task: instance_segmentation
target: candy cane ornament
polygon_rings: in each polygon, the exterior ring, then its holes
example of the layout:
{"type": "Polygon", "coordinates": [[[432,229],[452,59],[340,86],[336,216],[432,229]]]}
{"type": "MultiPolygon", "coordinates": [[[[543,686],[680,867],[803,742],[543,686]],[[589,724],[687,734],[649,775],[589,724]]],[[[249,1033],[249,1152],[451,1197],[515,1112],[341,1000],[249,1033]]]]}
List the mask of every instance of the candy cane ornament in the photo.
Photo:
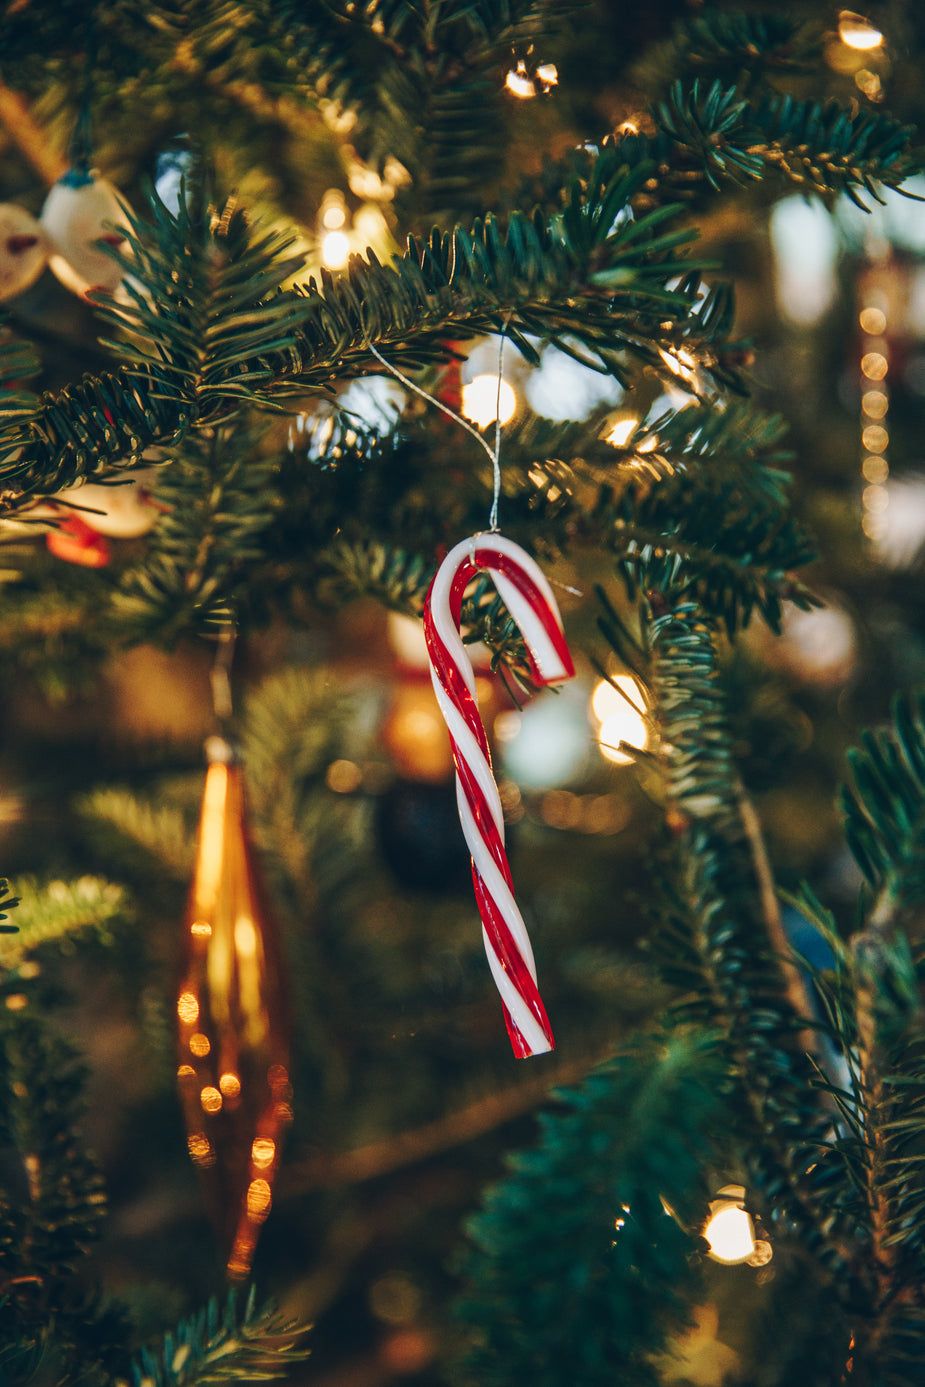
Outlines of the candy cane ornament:
{"type": "Polygon", "coordinates": [[[472,858],[473,881],[488,962],[502,1000],[506,1025],[515,1055],[521,1059],[554,1049],[553,1033],[538,989],[534,956],[525,925],[514,898],[512,880],[506,852],[503,812],[492,769],[489,745],[477,706],[475,675],[460,633],[461,608],[466,587],[477,574],[486,570],[523,636],[534,681],[543,686],[573,678],[574,668],[554,594],[537,564],[519,545],[496,533],[482,533],[459,543],[446,555],[435,576],[425,602],[424,627],[435,693],[450,734],[455,765],[457,802],[463,833],[472,858]]]}

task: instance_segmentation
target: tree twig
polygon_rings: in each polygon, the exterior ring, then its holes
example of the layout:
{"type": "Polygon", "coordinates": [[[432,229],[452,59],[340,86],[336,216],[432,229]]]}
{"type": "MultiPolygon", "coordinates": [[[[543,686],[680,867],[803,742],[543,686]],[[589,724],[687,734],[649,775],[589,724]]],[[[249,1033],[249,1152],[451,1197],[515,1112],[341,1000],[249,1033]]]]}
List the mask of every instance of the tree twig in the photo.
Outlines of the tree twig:
{"type": "Polygon", "coordinates": [[[54,184],[67,169],[66,159],[50,143],[47,134],[34,118],[25,100],[16,92],[0,82],[0,121],[12,141],[27,162],[49,187],[54,184]]]}
{"type": "Polygon", "coordinates": [[[797,1035],[800,1044],[807,1054],[815,1054],[817,1047],[814,1026],[814,1014],[805,979],[792,958],[792,950],[784,928],[776,889],[759,818],[753,804],[741,782],[738,791],[739,812],[752,860],[766,932],[773,951],[779,960],[784,984],[785,996],[796,1016],[805,1023],[797,1035]]]}
{"type": "Polygon", "coordinates": [[[605,1055],[596,1055],[559,1066],[553,1071],[544,1070],[534,1079],[486,1096],[444,1117],[410,1130],[352,1150],[316,1157],[290,1168],[287,1190],[303,1192],[337,1185],[359,1183],[390,1173],[471,1141],[527,1113],[543,1099],[553,1087],[580,1080],[605,1055]]]}

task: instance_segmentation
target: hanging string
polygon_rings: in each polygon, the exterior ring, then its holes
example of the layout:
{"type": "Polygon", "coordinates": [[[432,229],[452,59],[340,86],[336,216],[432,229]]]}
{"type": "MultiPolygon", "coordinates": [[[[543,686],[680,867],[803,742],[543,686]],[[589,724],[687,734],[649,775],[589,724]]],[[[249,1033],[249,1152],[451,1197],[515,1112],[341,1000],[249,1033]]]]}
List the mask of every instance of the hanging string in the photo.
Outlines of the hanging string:
{"type": "Polygon", "coordinates": [[[210,675],[211,689],[214,715],[219,726],[224,727],[232,720],[234,710],[231,677],[231,671],[235,650],[237,631],[233,621],[222,628],[218,636],[216,650],[210,675]]]}
{"type": "Polygon", "coordinates": [[[510,321],[510,313],[507,314],[499,339],[495,420],[495,433],[493,459],[493,498],[489,520],[489,532],[496,533],[499,527],[498,520],[501,486],[500,458],[501,434],[500,402],[503,379],[503,357],[507,328],[510,321]]]}
{"type": "Polygon", "coordinates": [[[384,357],[372,343],[367,344],[373,355],[401,384],[427,402],[431,404],[459,425],[475,439],[491,461],[493,472],[493,497],[489,520],[489,530],[492,534],[498,531],[498,518],[501,484],[500,457],[501,433],[500,408],[504,339],[507,326],[506,321],[500,340],[497,388],[494,449],[489,445],[481,434],[461,415],[417,384],[384,357]]]}

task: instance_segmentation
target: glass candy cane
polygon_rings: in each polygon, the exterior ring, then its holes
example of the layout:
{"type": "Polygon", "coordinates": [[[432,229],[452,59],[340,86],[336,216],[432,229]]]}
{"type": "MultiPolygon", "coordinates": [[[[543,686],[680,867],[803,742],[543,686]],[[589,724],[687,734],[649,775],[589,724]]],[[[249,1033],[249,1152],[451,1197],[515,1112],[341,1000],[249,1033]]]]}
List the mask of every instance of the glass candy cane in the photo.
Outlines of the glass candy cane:
{"type": "Polygon", "coordinates": [[[434,689],[450,734],[456,770],[457,803],[464,836],[471,854],[474,888],[483,928],[483,939],[491,971],[502,1000],[508,1032],[515,1055],[521,1059],[554,1049],[553,1033],[538,988],[534,956],[524,921],[516,904],[507,856],[502,806],[492,769],[489,745],[477,706],[474,672],[459,631],[465,587],[481,572],[486,570],[523,636],[534,680],[543,686],[573,678],[574,669],[554,594],[537,564],[519,545],[493,531],[460,542],[447,554],[436,574],[425,602],[424,623],[434,689]]]}

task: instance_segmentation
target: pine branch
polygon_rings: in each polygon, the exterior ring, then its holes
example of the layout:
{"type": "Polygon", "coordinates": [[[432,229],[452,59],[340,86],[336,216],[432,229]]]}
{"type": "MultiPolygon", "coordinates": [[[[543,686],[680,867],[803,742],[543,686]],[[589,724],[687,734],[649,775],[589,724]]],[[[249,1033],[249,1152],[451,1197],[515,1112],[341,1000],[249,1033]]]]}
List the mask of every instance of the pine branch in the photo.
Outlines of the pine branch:
{"type": "Polygon", "coordinates": [[[685,227],[666,231],[667,209],[640,219],[619,219],[646,175],[619,168],[608,181],[586,192],[576,185],[563,212],[551,221],[515,213],[503,224],[492,218],[417,242],[389,267],[354,257],[348,272],[336,279],[326,273],[296,294],[274,291],[293,263],[279,260],[280,242],[272,236],[253,241],[237,211],[214,228],[204,213],[194,215],[185,202],[176,218],[156,204],[148,233],[133,219],[129,240],[133,254],[127,289],[132,305],[100,304],[105,316],[134,336],[118,348],[132,364],[43,399],[29,419],[0,428],[0,481],[26,494],[57,489],[110,464],[136,465],[144,448],[154,441],[174,442],[191,427],[213,427],[253,404],[269,405],[292,388],[328,389],[333,379],[381,367],[369,349],[371,343],[411,366],[450,355],[446,342],[497,329],[503,324],[522,351],[533,352],[523,334],[577,342],[587,363],[626,382],[633,360],[669,374],[660,355],[683,349],[721,381],[734,384],[736,376],[723,364],[721,346],[731,320],[731,298],[722,285],[701,301],[699,267],[683,250],[693,233],[685,227]],[[176,264],[188,267],[176,280],[176,264]]]}
{"type": "Polygon", "coordinates": [[[9,919],[9,912],[16,908],[20,903],[19,898],[12,895],[9,881],[5,878],[0,878],[0,951],[11,941],[5,940],[1,937],[18,933],[19,925],[6,923],[9,919]]]}
{"type": "Polygon", "coordinates": [[[587,191],[575,186],[560,219],[529,218],[515,212],[504,223],[492,217],[421,242],[411,237],[406,253],[390,267],[354,258],[347,274],[337,279],[325,273],[320,286],[312,282],[304,289],[313,310],[303,329],[303,379],[321,384],[326,375],[380,369],[367,344],[394,352],[407,342],[406,365],[447,356],[441,337],[464,338],[507,327],[508,334],[529,357],[531,350],[522,333],[557,342],[572,337],[583,349],[584,362],[625,382],[630,375],[617,354],[624,352],[663,371],[658,349],[669,351],[686,344],[699,362],[725,376],[716,349],[732,318],[729,299],[700,303],[698,265],[677,248],[692,239],[689,230],[665,231],[665,215],[633,221],[619,219],[647,172],[616,169],[608,181],[587,191]]]}
{"type": "Polygon", "coordinates": [[[860,109],[850,113],[837,103],[822,104],[811,100],[799,101],[787,94],[769,93],[753,106],[736,90],[716,81],[707,86],[696,79],[690,86],[675,82],[667,99],[654,107],[655,120],[677,145],[693,154],[713,186],[718,187],[721,179],[750,180],[776,171],[797,185],[831,197],[843,192],[864,209],[861,191],[880,201],[876,185],[897,188],[922,165],[919,155],[911,150],[912,129],[881,113],[860,109]]]}
{"type": "Polygon", "coordinates": [[[35,397],[23,388],[23,383],[38,373],[39,364],[33,349],[13,334],[6,325],[4,317],[0,314],[0,462],[4,456],[2,436],[7,429],[20,426],[23,421],[29,418],[34,407],[35,397]]]}
{"type": "MultiPolygon", "coordinates": [[[[768,937],[769,919],[763,919],[755,858],[741,816],[741,790],[720,686],[715,626],[691,603],[658,594],[642,610],[642,643],[658,736],[655,760],[661,779],[672,837],[668,879],[655,948],[665,977],[677,990],[676,1018],[719,1032],[743,1108],[753,1116],[747,1145],[755,1155],[761,1187],[779,1217],[792,1219],[805,1242],[828,1270],[845,1265],[838,1231],[819,1215],[806,1173],[813,1164],[826,1123],[798,1035],[813,1020],[806,1014],[804,997],[795,995],[787,960],[778,956],[779,936],[768,937]]],[[[606,617],[600,622],[606,636],[611,628],[606,617]]]]}
{"type": "Polygon", "coordinates": [[[539,1145],[511,1160],[511,1173],[486,1196],[483,1209],[468,1226],[474,1245],[463,1266],[468,1282],[458,1310],[472,1333],[463,1379],[487,1387],[520,1378],[545,1387],[578,1380],[587,1387],[618,1381],[640,1387],[658,1382],[650,1358],[685,1321],[684,1301],[697,1291],[697,1276],[690,1256],[697,1244],[682,1227],[697,1224],[706,1200],[703,1182],[715,1147],[721,1085],[709,1044],[679,1033],[615,1060],[593,1073],[580,1088],[560,1091],[560,1110],[542,1118],[539,1145]],[[525,1217],[525,1210],[540,1207],[545,1211],[541,1221],[525,1217]],[[662,1199],[675,1211],[677,1220],[666,1217],[662,1199]]]}
{"type": "Polygon", "coordinates": [[[705,612],[722,621],[729,635],[747,625],[756,609],[774,630],[779,628],[784,600],[790,599],[805,607],[814,603],[792,571],[808,563],[815,555],[796,521],[782,520],[769,525],[766,517],[745,508],[743,494],[720,486],[711,498],[709,486],[691,494],[689,509],[678,510],[685,496],[683,481],[640,497],[624,494],[617,506],[611,543],[618,555],[618,572],[632,598],[644,587],[653,592],[686,591],[699,602],[705,612]]]}
{"type": "Polygon", "coordinates": [[[919,695],[895,699],[891,726],[864,735],[861,748],[848,753],[852,784],[844,787],[840,796],[847,842],[878,903],[878,912],[897,913],[915,909],[925,900],[925,697],[919,695]]]}
{"type": "Polygon", "coordinates": [[[122,1369],[125,1326],[119,1313],[104,1306],[81,1290],[74,1273],[99,1233],[106,1203],[100,1171],[81,1145],[77,1129],[82,1112],[82,1076],[68,1044],[50,1033],[28,1008],[0,1013],[0,1144],[12,1157],[10,1185],[0,1194],[0,1343],[18,1345],[23,1355],[16,1367],[28,1370],[29,1354],[43,1355],[66,1381],[93,1381],[94,1374],[122,1369]]]}
{"type": "Polygon", "coordinates": [[[126,914],[126,896],[121,887],[96,877],[85,876],[71,882],[53,881],[44,885],[20,878],[19,887],[21,894],[16,915],[18,932],[12,935],[0,935],[0,967],[14,971],[26,956],[46,944],[71,940],[77,935],[93,930],[105,939],[111,925],[126,914]]]}
{"type": "Polygon", "coordinates": [[[800,22],[790,16],[773,13],[725,12],[710,10],[679,21],[670,39],[645,57],[638,67],[639,78],[646,86],[664,89],[671,81],[694,75],[720,78],[733,83],[745,80],[753,87],[777,74],[803,73],[818,64],[821,47],[820,36],[805,31],[800,22]]]}
{"type": "Polygon", "coordinates": [[[315,1189],[364,1182],[425,1161],[438,1154],[473,1141],[529,1112],[561,1085],[574,1084],[586,1076],[592,1061],[584,1059],[561,1066],[552,1074],[544,1073],[533,1082],[519,1082],[509,1088],[482,1096],[443,1117],[408,1131],[390,1134],[387,1138],[352,1149],[310,1158],[288,1172],[287,1187],[300,1193],[315,1189]]]}
{"type": "Polygon", "coordinates": [[[93,791],[79,800],[78,809],[93,825],[116,831],[119,837],[159,863],[162,868],[181,881],[188,876],[193,860],[193,845],[191,837],[191,824],[180,808],[159,802],[151,802],[128,791],[113,787],[105,787],[93,791]]]}
{"type": "Polygon", "coordinates": [[[240,1307],[233,1292],[221,1308],[215,1298],[200,1312],[179,1324],[157,1349],[143,1349],[132,1369],[133,1387],[209,1387],[222,1382],[249,1383],[280,1381],[286,1377],[293,1365],[307,1358],[309,1352],[300,1344],[309,1329],[304,1323],[283,1318],[272,1306],[257,1307],[255,1292],[252,1288],[240,1307]]]}
{"type": "MultiPolygon", "coordinates": [[[[790,457],[781,447],[782,421],[737,401],[721,411],[706,405],[692,405],[640,426],[626,444],[615,448],[600,437],[602,419],[583,425],[534,422],[512,430],[505,449],[504,510],[506,528],[530,548],[539,533],[546,553],[603,544],[617,555],[618,572],[633,597],[640,587],[686,592],[731,631],[746,624],[755,609],[776,626],[783,600],[812,601],[793,571],[809,561],[813,552],[801,528],[788,517],[790,477],[782,466],[790,457]]],[[[364,593],[408,614],[418,614],[433,571],[432,550],[454,534],[479,525],[490,480],[485,474],[483,493],[455,497],[456,507],[448,513],[442,487],[425,491],[433,474],[430,433],[405,419],[387,454],[390,511],[360,517],[357,537],[352,526],[322,549],[312,584],[334,601],[364,593]],[[415,495],[416,544],[401,538],[403,487],[415,495]]],[[[488,582],[474,588],[463,618],[512,673],[525,672],[522,642],[488,582]]],[[[364,480],[367,498],[375,482],[366,475],[364,457],[338,459],[339,474],[316,479],[310,510],[315,521],[330,510],[332,530],[340,511],[331,498],[348,495],[351,479],[364,480]]],[[[462,453],[464,449],[450,437],[445,445],[462,453]]]]}
{"type": "Polygon", "coordinates": [[[864,195],[879,201],[878,186],[898,189],[923,167],[922,151],[912,143],[915,131],[885,114],[864,109],[849,110],[835,102],[823,103],[760,90],[753,101],[744,92],[741,82],[688,80],[687,75],[672,84],[666,97],[654,103],[649,118],[653,133],[635,130],[607,137],[595,147],[569,152],[561,162],[547,164],[538,185],[528,194],[547,208],[560,207],[576,184],[591,188],[610,179],[618,168],[633,171],[643,168],[649,173],[632,200],[635,210],[645,213],[675,202],[700,204],[706,194],[728,183],[739,184],[771,179],[810,189],[829,200],[843,192],[865,210],[864,195]]]}
{"type": "Polygon", "coordinates": [[[157,476],[156,499],[163,511],[142,559],[122,573],[112,601],[115,618],[132,630],[170,641],[183,633],[228,622],[238,603],[246,598],[246,576],[262,557],[279,504],[275,491],[276,461],[272,456],[260,456],[261,432],[241,421],[236,428],[203,429],[190,434],[157,476]]]}

